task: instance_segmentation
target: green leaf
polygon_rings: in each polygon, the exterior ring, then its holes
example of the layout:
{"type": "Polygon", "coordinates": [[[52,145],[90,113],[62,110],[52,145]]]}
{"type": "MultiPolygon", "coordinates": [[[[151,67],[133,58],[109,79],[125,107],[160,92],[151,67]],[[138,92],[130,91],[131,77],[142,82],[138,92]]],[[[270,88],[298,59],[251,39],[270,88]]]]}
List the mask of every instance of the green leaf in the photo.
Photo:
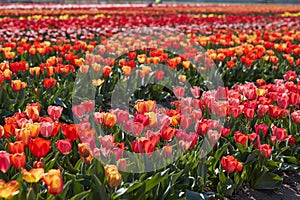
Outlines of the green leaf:
{"type": "MultiPolygon", "coordinates": [[[[105,188],[97,176],[95,174],[91,177],[93,178],[93,183],[96,183],[92,185],[94,186],[92,187],[95,187],[96,191],[93,192],[96,192],[97,196],[98,197],[102,200],[107,200],[108,198],[105,191],[105,188]]],[[[95,199],[95,196],[94,197],[95,199]]]]}
{"type": "Polygon", "coordinates": [[[186,200],[203,200],[207,199],[207,196],[205,194],[192,191],[188,190],[186,190],[186,200]]]}
{"type": "Polygon", "coordinates": [[[90,194],[91,190],[87,190],[89,191],[85,191],[80,193],[76,195],[69,199],[72,200],[81,200],[85,198],[90,194]]]}
{"type": "Polygon", "coordinates": [[[263,190],[268,190],[275,189],[281,187],[282,182],[282,178],[279,176],[271,172],[263,172],[262,174],[255,177],[254,182],[252,186],[254,189],[263,190]]]}

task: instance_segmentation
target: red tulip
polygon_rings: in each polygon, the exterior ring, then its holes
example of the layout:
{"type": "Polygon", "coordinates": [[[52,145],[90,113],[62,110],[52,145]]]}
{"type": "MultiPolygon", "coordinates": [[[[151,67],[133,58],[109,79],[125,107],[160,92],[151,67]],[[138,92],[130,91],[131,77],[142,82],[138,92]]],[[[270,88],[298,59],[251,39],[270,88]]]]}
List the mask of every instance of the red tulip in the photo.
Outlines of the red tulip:
{"type": "Polygon", "coordinates": [[[21,80],[12,80],[11,82],[11,86],[13,90],[13,91],[17,92],[22,90],[23,88],[23,84],[21,80]]]}
{"type": "Polygon", "coordinates": [[[242,171],[243,165],[242,167],[242,163],[238,162],[237,159],[229,155],[227,156],[223,156],[221,160],[221,164],[224,169],[228,172],[230,173],[236,171],[242,171]]]}
{"type": "Polygon", "coordinates": [[[297,124],[300,124],[300,110],[296,110],[298,111],[294,111],[291,115],[292,120],[297,124]]]}
{"type": "Polygon", "coordinates": [[[259,147],[260,149],[260,154],[267,158],[271,156],[272,150],[272,149],[268,144],[264,144],[259,147]]]}
{"type": "Polygon", "coordinates": [[[260,137],[257,133],[253,133],[248,135],[250,143],[252,143],[256,140],[255,144],[254,142],[254,147],[259,147],[260,145],[260,137]]]}
{"type": "Polygon", "coordinates": [[[55,79],[51,77],[52,78],[45,78],[43,81],[44,86],[48,89],[51,88],[56,85],[56,80],[55,79]]]}
{"type": "Polygon", "coordinates": [[[281,115],[282,111],[282,109],[277,106],[270,105],[269,107],[268,114],[271,116],[269,117],[275,118],[279,117],[281,115]]]}
{"type": "Polygon", "coordinates": [[[300,102],[300,95],[297,93],[291,92],[289,96],[290,104],[294,105],[298,105],[300,102]]]}
{"type": "Polygon", "coordinates": [[[262,132],[263,136],[266,136],[268,130],[268,126],[265,124],[255,124],[255,132],[258,134],[260,134],[260,130],[262,132]]]}
{"type": "Polygon", "coordinates": [[[107,77],[111,74],[112,70],[110,66],[106,66],[102,69],[102,73],[104,77],[107,77]]]}
{"type": "Polygon", "coordinates": [[[285,109],[289,106],[289,97],[286,95],[282,95],[282,96],[278,98],[277,102],[280,108],[285,109]]]}
{"type": "Polygon", "coordinates": [[[0,171],[3,171],[1,172],[6,173],[10,167],[11,166],[10,155],[10,154],[5,151],[0,151],[0,171]]]}
{"type": "Polygon", "coordinates": [[[252,119],[254,116],[254,109],[250,108],[244,108],[244,114],[248,119],[252,119]]]}
{"type": "Polygon", "coordinates": [[[225,137],[229,134],[231,130],[230,131],[230,127],[226,127],[228,128],[222,128],[221,130],[221,134],[224,138],[225,137]]]}
{"type": "Polygon", "coordinates": [[[196,133],[199,135],[205,135],[207,132],[209,128],[209,126],[207,122],[198,122],[197,124],[196,122],[195,129],[196,133]]]}
{"type": "Polygon", "coordinates": [[[243,132],[237,131],[234,133],[234,136],[235,142],[242,144],[244,146],[246,146],[248,139],[248,135],[241,133],[243,132]]]}
{"type": "Polygon", "coordinates": [[[149,116],[141,114],[138,114],[138,113],[134,115],[133,123],[134,122],[138,122],[140,123],[144,126],[146,126],[150,124],[150,120],[149,116]]]}
{"type": "Polygon", "coordinates": [[[74,124],[63,124],[62,127],[62,131],[65,137],[70,140],[73,141],[77,139],[78,139],[78,130],[76,125],[74,124]]]}
{"type": "Polygon", "coordinates": [[[132,142],[132,148],[135,153],[144,153],[144,152],[148,154],[148,156],[149,156],[153,155],[151,153],[155,148],[154,144],[148,139],[144,138],[137,138],[136,140],[132,142]]]}
{"type": "Polygon", "coordinates": [[[32,139],[29,144],[29,148],[33,156],[40,158],[41,157],[45,157],[48,153],[50,150],[51,141],[50,140],[46,140],[42,138],[35,138],[37,139],[32,139]]]}
{"type": "Polygon", "coordinates": [[[68,140],[58,140],[55,144],[56,148],[63,154],[67,154],[71,151],[72,147],[72,143],[68,140]]]}
{"type": "Polygon", "coordinates": [[[174,137],[176,129],[172,128],[168,126],[161,128],[161,135],[162,139],[167,140],[165,141],[169,141],[174,137]]]}
{"type": "Polygon", "coordinates": [[[277,137],[275,138],[280,141],[284,141],[286,139],[287,135],[286,130],[284,128],[280,128],[274,127],[273,130],[273,135],[277,137]]]}

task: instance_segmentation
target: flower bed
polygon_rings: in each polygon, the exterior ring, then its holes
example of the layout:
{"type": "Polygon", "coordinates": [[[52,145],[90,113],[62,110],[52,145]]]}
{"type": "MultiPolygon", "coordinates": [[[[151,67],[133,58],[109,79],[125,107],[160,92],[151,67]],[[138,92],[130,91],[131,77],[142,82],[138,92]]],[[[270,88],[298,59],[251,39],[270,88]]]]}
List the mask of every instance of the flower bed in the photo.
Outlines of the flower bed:
{"type": "Polygon", "coordinates": [[[82,6],[60,7],[50,12],[51,5],[37,5],[15,8],[3,4],[0,22],[0,91],[0,198],[57,199],[99,199],[198,199],[229,196],[236,194],[245,182],[256,190],[270,190],[282,187],[282,179],[278,174],[299,169],[300,77],[300,36],[298,19],[300,6],[262,6],[253,5],[233,6],[186,6],[135,7],[134,13],[130,9],[82,6]]]}

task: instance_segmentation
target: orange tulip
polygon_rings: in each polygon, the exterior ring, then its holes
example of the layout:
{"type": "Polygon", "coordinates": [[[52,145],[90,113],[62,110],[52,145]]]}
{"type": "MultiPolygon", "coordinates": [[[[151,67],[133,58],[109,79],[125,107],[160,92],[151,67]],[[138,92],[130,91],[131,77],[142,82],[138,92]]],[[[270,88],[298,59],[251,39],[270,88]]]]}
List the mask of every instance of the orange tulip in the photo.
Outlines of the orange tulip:
{"type": "Polygon", "coordinates": [[[63,191],[63,187],[64,185],[61,173],[62,172],[58,169],[52,169],[47,172],[49,173],[44,174],[43,178],[42,179],[44,183],[48,186],[48,192],[51,194],[55,195],[59,194],[63,191]]]}
{"type": "Polygon", "coordinates": [[[31,138],[30,134],[30,130],[26,129],[27,128],[24,128],[20,129],[15,129],[15,131],[16,137],[18,141],[22,141],[26,147],[29,143],[31,138]]]}
{"type": "Polygon", "coordinates": [[[42,168],[34,168],[29,171],[25,170],[27,169],[22,169],[23,179],[24,180],[29,183],[36,183],[43,177],[44,173],[44,169],[42,168]]]}
{"type": "Polygon", "coordinates": [[[108,127],[110,128],[111,127],[115,125],[117,120],[116,115],[111,113],[104,113],[102,117],[103,117],[103,124],[108,127]]]}
{"type": "Polygon", "coordinates": [[[136,103],[134,107],[137,111],[138,113],[143,114],[147,112],[151,112],[155,109],[156,103],[157,102],[153,101],[149,100],[150,101],[140,101],[136,103]]]}
{"type": "Polygon", "coordinates": [[[13,90],[14,91],[18,91],[22,90],[22,81],[20,80],[12,80],[11,82],[11,86],[13,90]]]}
{"type": "Polygon", "coordinates": [[[24,146],[25,148],[24,142],[20,141],[15,141],[17,142],[11,143],[12,142],[8,143],[8,145],[9,149],[12,154],[21,153],[25,152],[24,151],[24,146]]]}
{"type": "Polygon", "coordinates": [[[12,165],[16,168],[21,168],[25,166],[26,162],[26,156],[24,152],[22,153],[16,153],[10,156],[10,158],[12,165]]]}
{"type": "Polygon", "coordinates": [[[34,121],[37,121],[39,119],[40,109],[40,104],[38,103],[31,103],[33,104],[29,104],[26,106],[26,110],[25,111],[28,117],[34,121]]]}
{"type": "Polygon", "coordinates": [[[19,188],[19,183],[17,181],[13,180],[6,183],[2,180],[0,180],[0,198],[9,199],[11,198],[19,193],[18,186],[19,188]]]}
{"type": "Polygon", "coordinates": [[[25,123],[25,128],[29,130],[30,131],[30,135],[32,138],[36,138],[39,134],[40,130],[40,123],[27,123],[26,125],[25,123]]]}

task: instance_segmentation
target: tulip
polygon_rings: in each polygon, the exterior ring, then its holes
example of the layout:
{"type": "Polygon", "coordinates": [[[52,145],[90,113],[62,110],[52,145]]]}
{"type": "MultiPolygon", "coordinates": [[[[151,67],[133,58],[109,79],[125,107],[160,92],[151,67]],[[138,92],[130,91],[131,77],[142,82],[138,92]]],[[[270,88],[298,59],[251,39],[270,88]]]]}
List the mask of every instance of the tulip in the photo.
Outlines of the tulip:
{"type": "Polygon", "coordinates": [[[197,123],[196,123],[195,127],[195,131],[196,131],[198,135],[205,135],[207,132],[209,128],[209,126],[207,122],[199,122],[197,123]]]}
{"type": "Polygon", "coordinates": [[[167,145],[162,148],[162,153],[165,158],[170,158],[172,155],[172,151],[173,151],[171,146],[167,145]]]}
{"type": "Polygon", "coordinates": [[[74,140],[78,139],[78,130],[76,125],[74,124],[63,124],[62,127],[62,131],[65,137],[70,140],[72,141],[76,141],[74,140]]]}
{"type": "Polygon", "coordinates": [[[243,132],[237,131],[234,133],[234,136],[235,142],[242,144],[244,146],[246,146],[248,139],[248,135],[241,133],[243,132]]]}
{"type": "Polygon", "coordinates": [[[110,66],[106,66],[102,69],[102,73],[104,77],[108,77],[112,72],[112,70],[110,66]]]}
{"type": "Polygon", "coordinates": [[[275,138],[280,141],[284,141],[286,139],[287,135],[286,130],[284,128],[280,128],[274,127],[273,130],[273,135],[277,137],[275,138]]]}
{"type": "Polygon", "coordinates": [[[25,111],[27,115],[31,120],[32,118],[32,121],[37,121],[39,119],[40,109],[40,104],[38,103],[31,103],[33,104],[29,104],[26,106],[26,110],[25,111]]]}
{"type": "Polygon", "coordinates": [[[225,137],[230,133],[230,127],[226,127],[228,128],[222,128],[221,130],[221,134],[224,138],[225,137]]]}
{"type": "Polygon", "coordinates": [[[40,160],[38,161],[34,161],[33,164],[34,168],[44,168],[44,158],[40,158],[40,160]]]}
{"type": "Polygon", "coordinates": [[[19,189],[19,183],[17,181],[13,180],[6,183],[2,180],[0,178],[0,198],[9,199],[10,199],[14,196],[18,194],[19,192],[18,187],[19,189]]]}
{"type": "Polygon", "coordinates": [[[49,106],[47,110],[48,114],[51,118],[55,120],[59,119],[62,113],[63,109],[61,106],[49,106]]]}
{"type": "Polygon", "coordinates": [[[45,137],[49,137],[52,136],[53,131],[54,127],[54,123],[52,122],[41,122],[40,125],[40,131],[41,135],[45,137]]]}
{"type": "Polygon", "coordinates": [[[154,74],[157,81],[159,81],[163,79],[164,77],[165,72],[162,70],[158,71],[157,70],[154,74]]]}
{"type": "Polygon", "coordinates": [[[50,194],[55,195],[59,194],[63,192],[63,185],[64,187],[63,179],[61,173],[62,172],[58,169],[52,169],[47,172],[49,173],[45,173],[42,178],[43,182],[49,187],[47,187],[49,195],[50,194]]]}
{"type": "Polygon", "coordinates": [[[119,186],[122,180],[122,176],[119,172],[115,171],[114,171],[110,173],[109,174],[107,178],[107,182],[110,188],[115,188],[119,186]]]}
{"type": "Polygon", "coordinates": [[[25,166],[26,162],[26,156],[24,152],[20,153],[16,153],[11,155],[10,158],[12,165],[16,168],[21,168],[25,166]]]}
{"type": "Polygon", "coordinates": [[[55,79],[51,77],[52,78],[45,78],[43,81],[44,86],[48,89],[51,88],[56,85],[56,80],[55,79]]]}
{"type": "Polygon", "coordinates": [[[58,140],[55,144],[56,148],[63,154],[67,154],[71,151],[72,147],[72,143],[68,140],[58,140]]]}
{"type": "Polygon", "coordinates": [[[104,167],[105,171],[105,172],[107,176],[107,182],[110,188],[115,188],[119,186],[122,180],[122,176],[119,172],[117,167],[114,165],[107,165],[104,167]]]}
{"type": "Polygon", "coordinates": [[[221,160],[221,164],[224,169],[228,172],[230,173],[234,171],[240,171],[238,172],[242,171],[243,166],[242,163],[238,162],[235,158],[229,155],[227,156],[223,156],[221,160]]]}
{"type": "Polygon", "coordinates": [[[294,123],[295,122],[296,124],[300,124],[300,110],[296,110],[298,111],[294,111],[291,115],[291,117],[294,123]]]}
{"type": "Polygon", "coordinates": [[[268,126],[265,124],[256,124],[255,127],[255,132],[258,134],[260,134],[260,130],[262,132],[263,136],[266,136],[268,130],[268,126]]]}
{"type": "Polygon", "coordinates": [[[199,98],[200,96],[200,87],[195,86],[190,89],[192,94],[195,98],[199,98]]]}
{"type": "Polygon", "coordinates": [[[11,143],[12,142],[8,143],[8,145],[9,149],[12,154],[19,153],[23,153],[24,151],[24,146],[25,148],[24,142],[20,141],[15,141],[17,142],[11,143]]]}
{"type": "Polygon", "coordinates": [[[115,114],[109,113],[105,113],[102,115],[103,119],[103,125],[105,125],[105,126],[110,128],[114,126],[116,124],[117,120],[117,118],[115,114]]]}
{"type": "Polygon", "coordinates": [[[144,126],[146,126],[150,124],[150,120],[149,116],[141,114],[135,114],[134,117],[133,122],[138,122],[142,124],[144,126]]]}
{"type": "Polygon", "coordinates": [[[144,153],[144,152],[148,154],[148,156],[151,156],[151,152],[155,149],[155,147],[153,143],[153,142],[146,138],[137,138],[136,140],[132,142],[132,148],[135,153],[144,153]]]}
{"type": "Polygon", "coordinates": [[[23,129],[16,129],[15,132],[16,137],[18,141],[22,141],[23,142],[25,146],[29,146],[28,145],[31,139],[30,130],[26,128],[21,128],[23,129]]]}
{"type": "Polygon", "coordinates": [[[156,106],[156,102],[154,101],[149,100],[147,101],[139,101],[135,103],[134,107],[136,111],[140,114],[143,114],[149,112],[153,112],[156,106]]]}
{"type": "Polygon", "coordinates": [[[272,149],[268,144],[264,144],[259,147],[260,149],[260,154],[263,156],[267,158],[271,156],[272,150],[272,149]]]}
{"type": "Polygon", "coordinates": [[[13,90],[13,91],[17,92],[22,90],[23,86],[22,81],[20,80],[12,80],[11,82],[11,86],[13,90]]]}
{"type": "Polygon", "coordinates": [[[176,129],[168,126],[161,128],[161,136],[163,140],[169,141],[174,137],[176,129]]]}
{"type": "Polygon", "coordinates": [[[29,148],[33,156],[40,158],[41,157],[45,157],[48,153],[50,150],[51,141],[50,140],[46,140],[42,138],[35,138],[37,139],[32,139],[29,144],[29,148]]]}
{"type": "Polygon", "coordinates": [[[3,171],[1,172],[6,173],[10,167],[11,166],[10,155],[10,154],[5,151],[0,151],[0,171],[3,171]]]}
{"type": "Polygon", "coordinates": [[[106,135],[104,136],[99,136],[99,140],[102,146],[102,147],[109,148],[115,147],[114,146],[114,135],[106,135]]]}
{"type": "Polygon", "coordinates": [[[25,126],[25,127],[28,131],[29,129],[30,135],[31,138],[35,138],[39,135],[40,131],[40,123],[27,123],[25,126]]]}
{"type": "Polygon", "coordinates": [[[25,181],[28,183],[36,183],[40,181],[44,174],[44,169],[42,168],[34,168],[29,171],[25,170],[27,169],[22,169],[23,179],[25,181]]]}
{"type": "Polygon", "coordinates": [[[178,99],[183,98],[185,92],[185,88],[180,86],[176,86],[178,87],[174,87],[173,90],[174,95],[178,98],[178,99]]]}

